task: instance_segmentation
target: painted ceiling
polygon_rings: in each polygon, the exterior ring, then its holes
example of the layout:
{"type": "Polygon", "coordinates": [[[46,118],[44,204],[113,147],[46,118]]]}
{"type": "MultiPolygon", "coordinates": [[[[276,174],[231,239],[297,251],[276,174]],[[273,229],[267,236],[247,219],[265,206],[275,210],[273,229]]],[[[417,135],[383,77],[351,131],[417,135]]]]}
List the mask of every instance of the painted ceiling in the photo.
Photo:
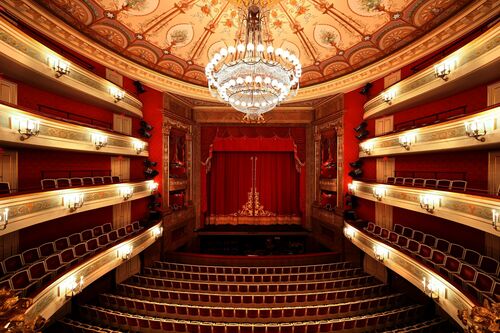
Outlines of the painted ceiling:
{"type": "MultiPolygon", "coordinates": [[[[264,38],[275,46],[288,50],[298,56],[303,66],[302,86],[318,83],[344,75],[378,60],[415,40],[454,15],[471,1],[466,0],[266,0],[269,4],[266,9],[268,17],[264,38]]],[[[213,54],[221,48],[235,44],[241,20],[240,11],[242,0],[66,0],[37,0],[49,10],[83,33],[121,54],[159,72],[181,80],[201,85],[206,85],[204,68],[213,54]]]]}

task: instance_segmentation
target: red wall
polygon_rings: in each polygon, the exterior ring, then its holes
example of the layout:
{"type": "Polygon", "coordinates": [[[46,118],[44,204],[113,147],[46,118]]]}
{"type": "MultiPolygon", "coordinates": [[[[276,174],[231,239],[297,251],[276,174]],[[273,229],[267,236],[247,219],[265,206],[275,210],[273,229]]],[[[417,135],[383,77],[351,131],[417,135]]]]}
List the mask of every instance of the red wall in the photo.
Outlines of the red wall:
{"type": "Polygon", "coordinates": [[[366,221],[370,221],[374,222],[375,220],[375,202],[373,201],[360,198],[356,197],[357,203],[357,205],[355,210],[357,214],[358,218],[366,221]]]}
{"type": "Polygon", "coordinates": [[[74,214],[43,223],[38,224],[28,228],[22,229],[19,232],[19,251],[21,252],[27,249],[35,247],[47,242],[56,240],[61,237],[69,236],[70,234],[83,231],[83,230],[107,223],[112,223],[112,206],[79,213],[78,211],[74,214]]]}
{"type": "Polygon", "coordinates": [[[131,201],[131,220],[132,222],[140,220],[142,220],[148,217],[148,211],[149,197],[131,201]]]}

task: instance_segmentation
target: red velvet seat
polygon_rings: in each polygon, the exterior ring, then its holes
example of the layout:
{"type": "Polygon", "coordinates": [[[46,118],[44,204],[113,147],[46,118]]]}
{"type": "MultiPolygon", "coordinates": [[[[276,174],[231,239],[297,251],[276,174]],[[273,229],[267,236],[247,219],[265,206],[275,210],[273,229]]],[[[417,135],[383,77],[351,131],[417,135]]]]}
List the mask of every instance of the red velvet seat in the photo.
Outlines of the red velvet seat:
{"type": "Polygon", "coordinates": [[[494,284],[495,282],[493,278],[486,274],[478,272],[474,283],[470,283],[466,284],[465,288],[468,292],[476,297],[480,301],[482,301],[483,295],[491,293],[493,290],[494,284]]]}
{"type": "Polygon", "coordinates": [[[84,244],[86,244],[87,252],[95,252],[99,250],[99,248],[98,244],[97,239],[93,238],[89,240],[84,244]]]}
{"type": "Polygon", "coordinates": [[[389,242],[393,243],[397,243],[399,235],[397,235],[399,234],[393,231],[391,231],[388,238],[389,242]]]}
{"type": "Polygon", "coordinates": [[[466,264],[462,264],[461,268],[460,266],[460,271],[458,275],[456,274],[452,275],[452,279],[458,284],[465,288],[466,284],[469,283],[475,283],[475,280],[477,275],[477,271],[471,266],[466,264]]]}
{"type": "Polygon", "coordinates": [[[61,262],[63,265],[67,265],[72,266],[76,265],[78,261],[78,258],[75,257],[73,250],[73,248],[68,248],[60,253],[61,262]]]}
{"type": "Polygon", "coordinates": [[[436,244],[436,248],[440,251],[446,253],[448,253],[450,249],[450,242],[444,239],[438,238],[436,244]]]}
{"type": "Polygon", "coordinates": [[[46,271],[45,267],[43,262],[39,262],[29,266],[28,271],[29,279],[32,281],[36,281],[38,285],[38,287],[40,287],[48,283],[51,279],[52,275],[51,273],[46,271]]]}
{"type": "Polygon", "coordinates": [[[41,256],[42,257],[46,257],[51,255],[55,253],[55,249],[54,244],[53,242],[43,243],[38,249],[41,256]]]}
{"type": "Polygon", "coordinates": [[[83,177],[82,180],[84,186],[89,186],[94,185],[94,181],[92,177],[83,177]]]}
{"type": "Polygon", "coordinates": [[[57,251],[61,251],[68,248],[70,245],[69,241],[67,237],[64,237],[57,239],[54,243],[56,250],[57,251]]]}
{"type": "Polygon", "coordinates": [[[108,233],[113,230],[111,223],[107,223],[103,225],[102,224],[102,228],[104,233],[108,233]]]}
{"type": "Polygon", "coordinates": [[[402,235],[401,234],[398,238],[397,244],[399,247],[406,248],[408,245],[408,238],[402,235]]]}
{"type": "Polygon", "coordinates": [[[70,245],[73,246],[74,246],[82,242],[81,235],[80,233],[74,233],[67,237],[68,240],[70,245]]]}
{"type": "Polygon", "coordinates": [[[71,187],[79,187],[84,185],[83,180],[82,178],[70,178],[70,183],[71,187]]]}
{"type": "Polygon", "coordinates": [[[27,264],[33,263],[41,259],[38,248],[33,248],[23,252],[22,255],[21,254],[24,263],[27,264]]]}
{"type": "Polygon", "coordinates": [[[424,238],[423,243],[427,245],[427,246],[434,247],[436,246],[437,238],[432,235],[428,234],[426,234],[424,238]]]}
{"type": "Polygon", "coordinates": [[[120,177],[118,176],[112,176],[111,179],[112,177],[112,182],[115,183],[120,183],[120,177]]]}
{"type": "Polygon", "coordinates": [[[97,185],[103,185],[104,183],[103,177],[99,177],[95,176],[97,177],[92,177],[93,181],[94,184],[97,185]]]}
{"type": "Polygon", "coordinates": [[[15,272],[22,268],[24,265],[24,263],[21,255],[17,254],[9,257],[3,260],[2,264],[4,273],[10,273],[15,272]]]}
{"type": "Polygon", "coordinates": [[[413,233],[412,239],[420,243],[422,243],[425,235],[424,234],[424,233],[418,230],[414,230],[413,233]]]}
{"type": "Polygon", "coordinates": [[[55,179],[43,179],[42,181],[41,179],[41,184],[42,190],[49,190],[57,188],[56,181],[55,179]]]}
{"type": "Polygon", "coordinates": [[[479,266],[479,263],[481,258],[481,254],[475,251],[470,249],[466,249],[463,260],[467,263],[473,266],[479,266]]]}
{"type": "Polygon", "coordinates": [[[453,257],[460,260],[464,258],[463,257],[465,253],[465,249],[463,246],[453,243],[452,243],[450,247],[449,254],[453,257]]]}
{"type": "Polygon", "coordinates": [[[497,277],[500,272],[500,265],[498,261],[493,258],[486,256],[482,256],[479,268],[483,271],[487,273],[491,274],[496,277],[497,277]]]}
{"type": "Polygon", "coordinates": [[[373,231],[375,227],[375,224],[373,222],[369,222],[367,226],[366,230],[370,232],[374,232],[373,231]]]}
{"type": "Polygon", "coordinates": [[[92,238],[93,238],[93,234],[91,230],[85,230],[80,233],[82,241],[84,242],[92,238]]]}
{"type": "Polygon", "coordinates": [[[417,258],[422,261],[424,262],[431,259],[432,253],[432,248],[424,244],[421,244],[418,251],[417,258]]]}
{"type": "Polygon", "coordinates": [[[112,177],[110,176],[104,176],[102,177],[103,181],[103,184],[112,184],[113,182],[112,177]]]}
{"type": "Polygon", "coordinates": [[[438,250],[433,250],[432,253],[431,259],[432,263],[436,269],[437,268],[443,265],[446,258],[446,255],[442,252],[438,250]]]}
{"type": "Polygon", "coordinates": [[[103,234],[103,231],[102,226],[97,226],[92,229],[93,237],[97,237],[103,234]]]}
{"type": "Polygon", "coordinates": [[[56,179],[56,184],[58,189],[67,188],[71,187],[70,179],[66,178],[60,178],[56,179]]]}
{"type": "Polygon", "coordinates": [[[412,238],[413,236],[413,231],[414,233],[413,229],[412,229],[408,227],[404,227],[403,230],[403,235],[408,238],[412,238]]]}
{"type": "Polygon", "coordinates": [[[13,291],[20,292],[23,296],[27,296],[31,294],[36,288],[37,283],[35,282],[37,281],[31,281],[27,270],[22,270],[12,275],[10,279],[12,288],[13,291]]]}

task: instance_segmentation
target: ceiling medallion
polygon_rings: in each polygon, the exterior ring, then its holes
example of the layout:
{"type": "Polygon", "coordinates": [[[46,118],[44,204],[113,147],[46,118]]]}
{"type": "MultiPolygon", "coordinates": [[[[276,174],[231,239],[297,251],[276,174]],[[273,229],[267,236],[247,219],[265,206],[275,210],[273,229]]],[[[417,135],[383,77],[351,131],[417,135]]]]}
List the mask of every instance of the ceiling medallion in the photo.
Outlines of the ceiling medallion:
{"type": "Polygon", "coordinates": [[[208,82],[208,88],[212,94],[230,105],[235,109],[245,114],[242,121],[258,123],[265,121],[262,114],[271,110],[287,98],[291,91],[297,93],[299,86],[299,80],[302,70],[299,59],[288,51],[281,48],[275,48],[268,43],[264,44],[263,35],[263,26],[267,16],[261,11],[263,3],[257,3],[247,4],[248,11],[243,15],[243,25],[246,33],[238,45],[220,49],[212,58],[205,68],[205,72],[208,82]]]}

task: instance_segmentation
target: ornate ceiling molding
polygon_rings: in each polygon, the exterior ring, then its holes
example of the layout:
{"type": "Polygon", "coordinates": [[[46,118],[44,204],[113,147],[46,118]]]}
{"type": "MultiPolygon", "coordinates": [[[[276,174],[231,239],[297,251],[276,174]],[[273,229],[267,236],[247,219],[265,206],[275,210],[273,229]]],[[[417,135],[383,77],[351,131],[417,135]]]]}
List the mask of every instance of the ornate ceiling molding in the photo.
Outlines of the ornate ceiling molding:
{"type": "MultiPolygon", "coordinates": [[[[298,102],[352,90],[367,82],[372,81],[408,64],[446,45],[476,28],[499,13],[500,3],[494,0],[482,0],[473,2],[461,12],[408,46],[379,61],[352,73],[330,81],[301,89],[299,93],[291,102],[298,102]]],[[[144,83],[159,90],[173,92],[185,96],[210,101],[216,101],[210,94],[207,88],[172,78],[145,67],[103,47],[82,34],[78,31],[64,23],[39,5],[29,0],[4,0],[3,5],[8,11],[33,28],[87,57],[123,74],[133,78],[139,78],[144,83]]]]}

